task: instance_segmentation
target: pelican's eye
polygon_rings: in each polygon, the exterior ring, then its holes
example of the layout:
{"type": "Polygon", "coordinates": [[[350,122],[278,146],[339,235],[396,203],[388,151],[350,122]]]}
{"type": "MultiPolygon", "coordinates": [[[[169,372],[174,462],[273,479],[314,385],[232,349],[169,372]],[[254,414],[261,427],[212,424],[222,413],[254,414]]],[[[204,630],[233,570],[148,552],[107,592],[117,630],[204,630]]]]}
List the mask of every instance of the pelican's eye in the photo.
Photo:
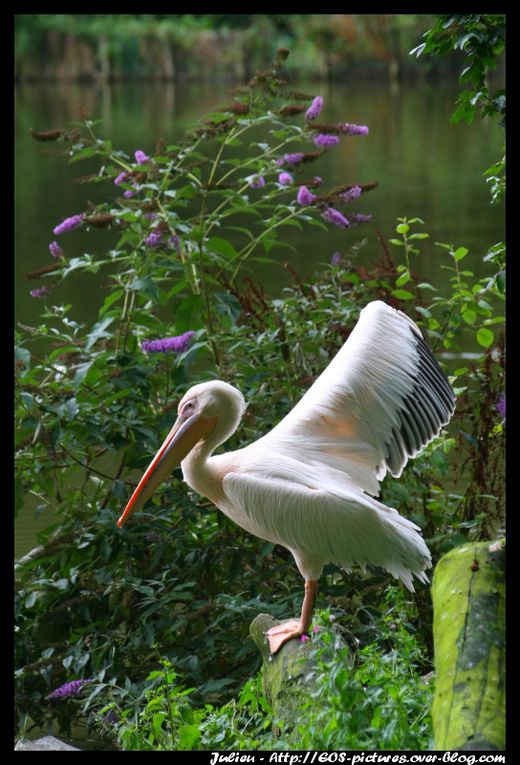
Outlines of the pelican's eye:
{"type": "Polygon", "coordinates": [[[188,416],[192,414],[195,410],[195,403],[192,399],[183,405],[181,411],[178,413],[183,416],[188,415],[188,416]]]}

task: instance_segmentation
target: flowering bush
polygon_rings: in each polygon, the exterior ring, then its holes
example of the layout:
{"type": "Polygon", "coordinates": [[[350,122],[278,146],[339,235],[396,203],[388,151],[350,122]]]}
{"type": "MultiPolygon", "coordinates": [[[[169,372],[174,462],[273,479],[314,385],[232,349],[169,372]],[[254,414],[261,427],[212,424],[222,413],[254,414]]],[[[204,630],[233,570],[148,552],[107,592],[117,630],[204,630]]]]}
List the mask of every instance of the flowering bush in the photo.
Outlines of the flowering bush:
{"type": "MultiPolygon", "coordinates": [[[[55,130],[55,139],[70,142],[70,162],[99,158],[101,169],[90,177],[94,183],[109,182],[116,193],[115,199],[64,219],[53,231],[59,237],[79,227],[108,227],[120,233],[115,247],[102,260],[86,256],[68,259],[63,245],[53,242],[48,246],[58,262],[52,270],[41,274],[49,291],[58,279],[110,264],[113,287],[100,310],[105,322],[118,325],[115,352],[127,351],[134,337],[139,343],[150,332],[150,323],[142,320],[142,311],[151,299],[155,307],[167,306],[171,313],[187,317],[177,331],[205,329],[200,342],[209,349],[217,366],[220,360],[212,335],[223,314],[233,313],[233,303],[224,285],[233,285],[246,262],[271,255],[287,243],[280,238],[281,230],[290,225],[321,225],[321,219],[346,228],[346,219],[335,207],[344,207],[375,184],[353,184],[316,196],[306,187],[320,185],[321,179],[306,176],[309,164],[319,159],[323,152],[294,151],[294,145],[312,142],[322,148],[340,143],[339,135],[352,135],[356,133],[348,123],[326,126],[328,133],[321,132],[323,127],[313,122],[324,107],[324,99],[289,90],[279,74],[286,52],[281,52],[272,68],[256,75],[247,86],[235,90],[235,100],[210,114],[177,145],[160,145],[151,157],[139,148],[132,158],[113,148],[111,142],[96,137],[92,120],[84,116],[84,131],[55,130]],[[313,100],[307,111],[297,102],[313,100]]],[[[359,133],[367,134],[368,128],[357,126],[359,133]]]]}
{"type": "MultiPolygon", "coordinates": [[[[351,202],[339,196],[353,187],[367,193],[375,184],[350,183],[319,195],[310,193],[324,182],[308,171],[323,153],[312,151],[313,121],[326,106],[321,98],[290,90],[280,77],[285,52],[280,53],[274,65],[234,92],[234,100],[203,118],[180,143],[136,150],[130,157],[96,135],[94,122],[84,114],[82,128],[33,134],[35,138],[69,143],[70,163],[98,161],[98,170],[84,180],[107,185],[107,202],[73,213],[56,225],[49,248],[54,264],[27,275],[44,283],[30,293],[47,302],[57,281],[104,268],[110,285],[99,307],[98,321],[88,328],[70,318],[70,306],[46,304],[42,325],[17,332],[16,367],[18,378],[17,455],[17,506],[26,492],[38,498],[38,514],[53,510],[59,522],[40,536],[41,547],[19,564],[18,620],[24,632],[18,643],[19,714],[28,712],[36,719],[54,711],[42,709],[39,700],[59,684],[109,677],[125,681],[137,666],[141,681],[150,669],[145,648],[160,632],[162,647],[199,687],[200,695],[235,687],[232,668],[240,654],[241,672],[252,670],[257,660],[251,647],[243,644],[243,618],[254,615],[269,592],[271,566],[292,567],[285,553],[267,546],[256,566],[248,605],[242,604],[239,624],[219,598],[230,589],[220,582],[250,554],[257,558],[255,543],[213,511],[200,516],[199,505],[174,476],[163,495],[157,494],[158,512],[148,524],[146,513],[121,534],[113,521],[131,486],[170,422],[178,395],[189,383],[215,376],[237,380],[256,393],[260,371],[247,367],[258,351],[258,332],[244,336],[238,329],[246,317],[240,280],[244,267],[288,244],[281,234],[294,226],[319,226],[326,233],[325,214],[351,202]],[[105,254],[70,257],[66,245],[78,227],[108,229],[116,234],[116,242],[105,254]],[[204,619],[219,612],[221,623],[208,643],[204,619]],[[53,344],[41,362],[31,354],[33,340],[53,344]],[[51,641],[33,642],[28,622],[53,635],[51,641]],[[73,603],[70,619],[60,624],[59,615],[67,602],[73,603]],[[199,575],[216,567],[222,575],[203,583],[199,575]],[[187,643],[199,662],[178,654],[187,643]],[[240,557],[227,540],[240,537],[240,557]],[[183,521],[170,521],[173,505],[183,521]],[[225,682],[210,679],[225,669],[225,682]],[[306,188],[308,202],[298,204],[306,188]]],[[[272,364],[280,338],[271,327],[265,364],[272,364]]],[[[276,407],[271,407],[259,429],[272,426],[276,407]]],[[[246,417],[245,433],[254,436],[246,417]]],[[[275,610],[293,607],[281,601],[275,610]]]]}

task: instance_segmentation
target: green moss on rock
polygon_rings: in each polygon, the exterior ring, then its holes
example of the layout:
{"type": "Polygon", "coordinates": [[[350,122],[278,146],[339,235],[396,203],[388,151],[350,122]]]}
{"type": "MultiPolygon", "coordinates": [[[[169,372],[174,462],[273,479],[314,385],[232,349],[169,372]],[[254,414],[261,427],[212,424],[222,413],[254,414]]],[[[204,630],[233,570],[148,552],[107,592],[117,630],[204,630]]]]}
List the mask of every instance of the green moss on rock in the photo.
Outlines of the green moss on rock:
{"type": "Polygon", "coordinates": [[[432,713],[435,749],[494,749],[503,750],[505,746],[505,594],[504,551],[502,546],[483,542],[463,545],[451,551],[440,560],[435,569],[432,585],[432,595],[434,610],[434,633],[436,689],[432,713]]]}
{"type": "Polygon", "coordinates": [[[250,625],[250,634],[262,654],[263,662],[263,687],[265,695],[273,709],[274,716],[290,726],[295,720],[295,710],[300,709],[313,687],[312,682],[307,676],[309,672],[309,643],[303,643],[298,639],[289,640],[274,656],[270,655],[269,646],[265,634],[268,629],[283,622],[274,620],[270,615],[260,613],[250,625]]]}

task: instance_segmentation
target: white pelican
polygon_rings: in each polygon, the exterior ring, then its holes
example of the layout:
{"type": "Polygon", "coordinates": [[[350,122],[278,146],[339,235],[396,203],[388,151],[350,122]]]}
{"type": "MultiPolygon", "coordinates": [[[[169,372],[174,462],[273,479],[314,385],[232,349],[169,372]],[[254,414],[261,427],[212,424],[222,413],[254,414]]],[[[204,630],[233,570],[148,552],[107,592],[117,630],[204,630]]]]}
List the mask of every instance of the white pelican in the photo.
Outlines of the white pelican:
{"type": "Polygon", "coordinates": [[[455,406],[455,395],[417,327],[404,313],[376,300],[363,308],[356,326],[339,352],[294,408],[273,430],[245,448],[212,456],[212,452],[236,431],[246,407],[243,395],[231,385],[219,380],[195,385],[181,398],[176,422],[144,474],[117,523],[119,527],[150,498],[157,487],[180,463],[185,481],[246,531],[290,550],[305,581],[305,594],[300,619],[288,621],[269,630],[266,634],[273,654],[288,640],[306,633],[310,626],[319,577],[326,562],[333,562],[349,572],[353,564],[376,564],[401,581],[413,593],[412,574],[424,582],[432,560],[418,526],[374,498],[387,471],[398,478],[409,458],[417,455],[449,421],[455,406]]]}

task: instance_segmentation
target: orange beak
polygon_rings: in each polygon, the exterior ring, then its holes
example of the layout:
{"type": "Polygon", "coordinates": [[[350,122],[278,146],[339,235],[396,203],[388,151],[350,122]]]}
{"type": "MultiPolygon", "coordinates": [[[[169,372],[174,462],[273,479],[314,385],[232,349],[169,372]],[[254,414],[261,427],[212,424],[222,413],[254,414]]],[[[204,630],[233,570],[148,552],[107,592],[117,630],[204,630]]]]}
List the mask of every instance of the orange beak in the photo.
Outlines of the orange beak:
{"type": "Polygon", "coordinates": [[[179,415],[174,425],[142,477],[117,523],[119,529],[131,514],[140,509],[153,494],[158,487],[180,463],[199,441],[207,437],[213,429],[216,423],[216,418],[204,418],[196,413],[188,416],[179,415]]]}

